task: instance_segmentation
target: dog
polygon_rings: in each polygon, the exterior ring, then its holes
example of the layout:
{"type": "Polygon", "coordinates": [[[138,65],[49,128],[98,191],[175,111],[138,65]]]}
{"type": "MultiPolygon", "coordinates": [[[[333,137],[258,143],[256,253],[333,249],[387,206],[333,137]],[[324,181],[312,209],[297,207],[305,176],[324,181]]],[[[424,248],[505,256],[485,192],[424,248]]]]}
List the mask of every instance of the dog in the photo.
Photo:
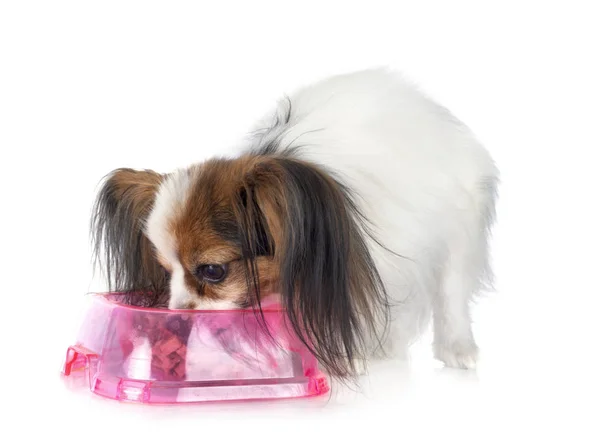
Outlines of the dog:
{"type": "Polygon", "coordinates": [[[109,290],[150,292],[154,306],[198,310],[252,308],[258,311],[267,302],[281,303],[293,330],[304,341],[328,373],[339,378],[355,377],[370,360],[402,354],[433,319],[433,356],[449,367],[475,369],[479,351],[472,332],[470,305],[476,295],[492,286],[493,276],[489,263],[489,242],[495,218],[499,172],[490,154],[463,123],[398,73],[388,69],[371,69],[332,76],[300,88],[276,102],[274,110],[260,119],[234,152],[167,173],[126,168],[111,171],[103,181],[95,203],[91,223],[95,254],[108,278],[109,290]]]}

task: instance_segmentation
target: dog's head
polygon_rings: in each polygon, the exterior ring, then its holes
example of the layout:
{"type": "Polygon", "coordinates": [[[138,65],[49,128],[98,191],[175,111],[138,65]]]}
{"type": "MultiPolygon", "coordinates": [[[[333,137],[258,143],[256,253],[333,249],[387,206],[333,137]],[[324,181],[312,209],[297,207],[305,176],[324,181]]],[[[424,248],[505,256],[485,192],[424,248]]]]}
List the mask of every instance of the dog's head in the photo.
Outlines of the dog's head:
{"type": "Polygon", "coordinates": [[[386,293],[369,251],[369,231],[352,193],[328,171],[289,155],[248,155],[233,159],[214,159],[168,175],[161,175],[152,171],[116,170],[107,177],[99,194],[93,217],[93,232],[98,258],[103,257],[111,291],[146,291],[165,296],[170,309],[204,309],[257,308],[268,299],[276,297],[286,309],[290,324],[331,374],[342,377],[352,374],[353,366],[349,362],[361,356],[368,335],[379,331],[386,314],[386,293]]]}

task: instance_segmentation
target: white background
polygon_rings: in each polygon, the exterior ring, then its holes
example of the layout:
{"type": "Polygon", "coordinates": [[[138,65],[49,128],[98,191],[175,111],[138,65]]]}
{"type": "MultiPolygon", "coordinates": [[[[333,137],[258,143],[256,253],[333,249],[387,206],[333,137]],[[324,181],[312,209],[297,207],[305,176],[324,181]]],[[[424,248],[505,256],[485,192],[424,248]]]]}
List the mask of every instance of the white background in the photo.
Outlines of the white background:
{"type": "Polygon", "coordinates": [[[0,236],[2,290],[0,364],[0,441],[55,438],[63,440],[370,440],[425,440],[427,436],[473,440],[541,440],[553,434],[563,440],[598,440],[599,352],[599,193],[597,155],[600,145],[599,30],[594,2],[511,1],[315,2],[126,2],[45,1],[36,3],[23,0],[0,3],[0,236]],[[398,67],[464,120],[490,149],[503,172],[492,260],[498,277],[497,293],[482,300],[474,311],[476,337],[483,353],[477,373],[446,370],[432,359],[428,334],[414,349],[412,365],[407,370],[392,362],[374,368],[357,393],[337,389],[329,400],[176,407],[149,407],[119,404],[66,386],[59,374],[63,356],[79,324],[79,301],[94,286],[90,264],[88,228],[90,208],[101,177],[116,167],[152,168],[165,172],[222,151],[240,139],[252,122],[283,93],[323,76],[380,65],[398,67]]]}

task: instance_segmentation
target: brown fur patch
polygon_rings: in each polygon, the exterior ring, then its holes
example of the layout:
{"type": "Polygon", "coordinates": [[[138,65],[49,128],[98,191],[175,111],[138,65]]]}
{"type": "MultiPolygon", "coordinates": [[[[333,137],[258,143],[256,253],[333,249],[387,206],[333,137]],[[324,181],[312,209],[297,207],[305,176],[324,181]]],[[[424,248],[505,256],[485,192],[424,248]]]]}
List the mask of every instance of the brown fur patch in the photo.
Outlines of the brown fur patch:
{"type": "Polygon", "coordinates": [[[140,171],[131,169],[119,169],[112,173],[111,180],[114,197],[118,199],[126,198],[135,203],[136,207],[140,210],[147,210],[154,199],[157,190],[163,179],[163,175],[150,170],[144,170],[140,171]]]}
{"type": "MultiPolygon", "coordinates": [[[[254,157],[245,157],[234,160],[211,160],[199,166],[187,201],[183,204],[181,212],[171,220],[170,228],[176,240],[178,257],[184,268],[184,278],[187,288],[201,298],[233,301],[240,305],[248,305],[246,272],[242,259],[238,235],[239,226],[233,209],[241,191],[244,187],[244,180],[260,161],[254,157]],[[195,275],[199,266],[210,264],[228,264],[228,275],[221,283],[209,283],[203,281],[195,275]]],[[[272,257],[259,257],[256,261],[262,293],[268,294],[274,290],[277,271],[277,267],[272,257]]]]}

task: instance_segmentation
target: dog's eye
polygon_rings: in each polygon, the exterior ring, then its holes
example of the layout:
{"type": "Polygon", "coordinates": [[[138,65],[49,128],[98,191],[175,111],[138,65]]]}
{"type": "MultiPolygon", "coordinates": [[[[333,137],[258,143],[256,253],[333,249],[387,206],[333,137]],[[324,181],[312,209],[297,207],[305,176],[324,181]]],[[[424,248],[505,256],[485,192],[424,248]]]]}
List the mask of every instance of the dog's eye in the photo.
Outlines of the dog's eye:
{"type": "Polygon", "coordinates": [[[203,265],[199,267],[196,272],[197,276],[202,279],[208,282],[215,283],[222,281],[225,277],[227,273],[227,265],[222,265],[210,264],[208,265],[203,265]]]}

